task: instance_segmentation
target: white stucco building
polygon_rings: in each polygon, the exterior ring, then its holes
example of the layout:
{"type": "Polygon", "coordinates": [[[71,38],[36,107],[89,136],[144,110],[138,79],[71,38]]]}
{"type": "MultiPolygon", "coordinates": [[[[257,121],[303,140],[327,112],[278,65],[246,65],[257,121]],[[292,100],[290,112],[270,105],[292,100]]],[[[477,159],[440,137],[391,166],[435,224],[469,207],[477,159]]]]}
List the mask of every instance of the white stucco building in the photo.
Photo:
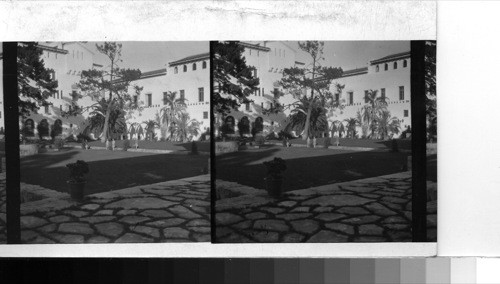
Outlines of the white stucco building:
{"type": "MultiPolygon", "coordinates": [[[[342,121],[346,126],[345,119],[356,117],[357,111],[361,109],[365,103],[365,93],[370,90],[378,90],[378,96],[385,96],[391,116],[399,118],[402,130],[406,129],[411,124],[410,73],[410,51],[392,54],[367,62],[366,67],[348,70],[344,70],[342,77],[335,80],[331,83],[330,91],[335,94],[336,90],[335,83],[346,85],[338,97],[343,107],[333,111],[328,115],[329,128],[334,121],[342,121]]],[[[283,68],[302,67],[304,63],[297,61],[296,51],[285,42],[266,41],[258,43],[239,43],[245,47],[244,55],[247,65],[255,68],[254,74],[260,79],[259,90],[247,98],[254,102],[241,106],[237,111],[233,111],[228,115],[235,118],[235,126],[245,115],[252,123],[258,117],[262,117],[264,121],[264,133],[267,134],[271,131],[278,132],[287,124],[286,118],[290,115],[290,109],[285,109],[284,113],[264,115],[262,111],[263,108],[267,108],[272,104],[273,96],[272,91],[276,89],[286,94],[279,99],[283,105],[292,103],[294,99],[281,88],[278,83],[282,77],[283,68]]]]}
{"type": "MultiPolygon", "coordinates": [[[[132,111],[126,116],[128,128],[133,123],[144,124],[145,121],[154,120],[156,115],[164,106],[164,92],[177,92],[177,97],[184,96],[186,100],[186,110],[189,114],[191,119],[195,119],[201,123],[200,132],[203,132],[209,128],[209,88],[210,84],[209,69],[209,52],[202,54],[195,55],[171,62],[157,62],[160,68],[155,70],[142,70],[140,66],[135,67],[141,70],[141,78],[132,83],[144,88],[139,97],[135,98],[142,107],[140,111],[132,111]]],[[[76,84],[80,81],[81,71],[96,68],[103,68],[101,64],[95,63],[95,54],[83,44],[78,42],[66,43],[54,43],[50,42],[39,45],[43,52],[42,58],[46,68],[54,69],[53,78],[58,81],[58,88],[56,93],[47,100],[53,104],[39,110],[37,114],[33,114],[25,120],[33,119],[36,134],[36,126],[42,119],[46,119],[51,126],[59,118],[63,124],[63,136],[80,133],[83,129],[85,119],[89,115],[88,111],[76,117],[62,118],[61,112],[68,109],[73,98],[72,94],[79,91],[76,84]]],[[[84,96],[78,100],[78,104],[84,107],[94,103],[90,98],[84,96]]],[[[156,130],[157,137],[161,137],[161,130],[156,130]]],[[[23,122],[19,122],[21,127],[23,122]]]]}

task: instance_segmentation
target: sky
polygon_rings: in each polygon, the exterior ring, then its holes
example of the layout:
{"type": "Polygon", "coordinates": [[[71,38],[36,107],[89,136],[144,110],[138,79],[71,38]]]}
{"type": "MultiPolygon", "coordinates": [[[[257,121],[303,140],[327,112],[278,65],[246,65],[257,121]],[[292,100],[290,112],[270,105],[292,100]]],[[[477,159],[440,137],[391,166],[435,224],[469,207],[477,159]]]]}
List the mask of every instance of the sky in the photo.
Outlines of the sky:
{"type": "MultiPolygon", "coordinates": [[[[369,61],[383,57],[392,54],[401,52],[410,51],[410,41],[325,41],[323,57],[326,59],[321,62],[322,66],[340,67],[344,70],[347,70],[364,67],[368,66],[369,61]]],[[[302,62],[307,63],[311,62],[310,56],[306,53],[300,50],[298,46],[298,42],[285,42],[291,47],[297,49],[297,55],[296,60],[302,62]]]]}
{"type": "MultiPolygon", "coordinates": [[[[119,63],[121,68],[139,68],[143,72],[164,68],[169,62],[177,60],[187,56],[209,52],[209,42],[205,41],[179,42],[171,41],[173,42],[122,42],[122,56],[123,62],[119,63]]],[[[369,61],[395,53],[410,51],[410,41],[325,41],[324,52],[324,56],[325,60],[320,63],[324,66],[342,67],[345,70],[363,67],[366,67],[369,61]]],[[[297,42],[285,42],[291,47],[297,50],[297,60],[306,63],[310,63],[310,58],[307,53],[300,50],[297,42]]],[[[98,52],[95,47],[96,42],[88,42],[84,44],[95,53],[95,63],[106,64],[107,62],[106,58],[98,52]]]]}
{"type": "MultiPolygon", "coordinates": [[[[144,72],[165,68],[169,62],[175,61],[191,55],[209,52],[209,41],[197,41],[187,42],[173,41],[171,42],[118,42],[122,44],[122,62],[118,65],[122,68],[128,68],[139,69],[144,72]]],[[[105,56],[99,53],[95,47],[96,43],[101,44],[103,42],[88,42],[84,45],[95,53],[94,62],[96,63],[105,65],[110,63],[105,56]]]]}

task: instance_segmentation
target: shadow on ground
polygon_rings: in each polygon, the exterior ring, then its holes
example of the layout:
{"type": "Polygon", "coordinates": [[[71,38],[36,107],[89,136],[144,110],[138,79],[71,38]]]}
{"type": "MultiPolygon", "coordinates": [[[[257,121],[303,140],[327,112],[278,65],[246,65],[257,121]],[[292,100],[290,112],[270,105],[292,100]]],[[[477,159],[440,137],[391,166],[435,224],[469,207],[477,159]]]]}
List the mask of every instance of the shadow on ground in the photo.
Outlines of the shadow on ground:
{"type": "Polygon", "coordinates": [[[68,188],[66,183],[69,172],[65,165],[80,160],[84,160],[89,163],[90,172],[87,176],[86,194],[90,194],[147,184],[179,179],[203,174],[207,169],[208,155],[168,154],[160,154],[99,150],[82,150],[72,149],[59,152],[47,153],[21,158],[21,182],[37,185],[62,192],[67,192],[68,188]]]}
{"type": "Polygon", "coordinates": [[[266,169],[262,162],[273,159],[275,157],[281,157],[287,161],[287,169],[284,173],[284,181],[283,188],[287,191],[305,188],[378,176],[401,172],[409,154],[383,151],[367,151],[361,152],[314,148],[285,148],[276,146],[263,149],[242,151],[220,155],[216,159],[216,178],[228,181],[232,181],[255,188],[264,189],[264,178],[266,174],[266,169]]]}

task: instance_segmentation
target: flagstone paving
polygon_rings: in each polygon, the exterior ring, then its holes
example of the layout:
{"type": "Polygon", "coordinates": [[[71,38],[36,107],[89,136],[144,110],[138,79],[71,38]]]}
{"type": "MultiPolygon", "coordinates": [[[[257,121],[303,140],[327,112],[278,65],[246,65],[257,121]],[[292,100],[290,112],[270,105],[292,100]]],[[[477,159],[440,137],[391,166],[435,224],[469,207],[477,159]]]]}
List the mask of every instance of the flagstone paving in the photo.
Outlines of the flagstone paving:
{"type": "Polygon", "coordinates": [[[210,175],[204,175],[185,179],[140,186],[87,196],[84,202],[77,203],[68,198],[49,198],[21,204],[21,237],[23,243],[112,243],[177,242],[210,242],[210,175]]]}
{"type": "MultiPolygon", "coordinates": [[[[228,243],[251,242],[410,242],[412,238],[411,229],[411,171],[396,174],[287,192],[279,200],[268,197],[264,190],[255,189],[232,182],[216,180],[218,199],[216,203],[216,242],[228,243]]],[[[430,240],[436,240],[436,201],[428,201],[428,236],[430,240]]]]}

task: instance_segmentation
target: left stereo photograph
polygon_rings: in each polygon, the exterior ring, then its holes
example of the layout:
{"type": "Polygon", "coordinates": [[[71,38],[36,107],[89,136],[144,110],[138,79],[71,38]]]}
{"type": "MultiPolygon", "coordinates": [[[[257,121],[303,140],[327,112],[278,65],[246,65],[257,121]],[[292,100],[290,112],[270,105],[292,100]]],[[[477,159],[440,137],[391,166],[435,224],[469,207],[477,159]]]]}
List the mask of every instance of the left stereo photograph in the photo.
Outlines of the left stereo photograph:
{"type": "MultiPolygon", "coordinates": [[[[20,234],[22,244],[69,243],[101,243],[210,242],[211,231],[210,226],[210,63],[209,42],[25,42],[17,44],[17,79],[19,130],[20,188],[20,234]]],[[[5,219],[5,172],[0,175],[0,240],[6,240],[5,219]]],[[[3,138],[3,115],[0,130],[3,138]]],[[[0,88],[0,97],[7,96],[0,88]]]]}

